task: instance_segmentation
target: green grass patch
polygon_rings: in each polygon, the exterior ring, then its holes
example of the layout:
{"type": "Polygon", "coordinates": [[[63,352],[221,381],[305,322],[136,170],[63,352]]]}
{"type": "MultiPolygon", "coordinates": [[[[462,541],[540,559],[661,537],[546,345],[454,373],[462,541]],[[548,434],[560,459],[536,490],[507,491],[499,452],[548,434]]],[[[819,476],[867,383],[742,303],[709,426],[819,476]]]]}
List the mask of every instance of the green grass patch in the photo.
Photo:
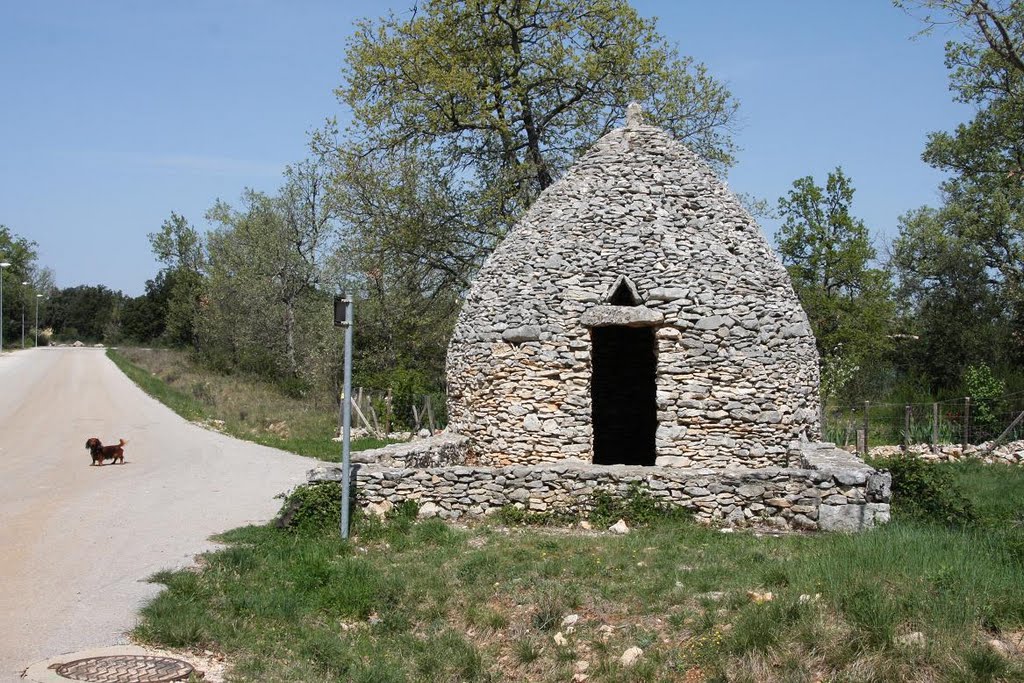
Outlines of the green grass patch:
{"type": "MultiPolygon", "coordinates": [[[[192,362],[186,352],[180,350],[123,348],[107,350],[107,355],[128,377],[147,393],[190,421],[199,422],[235,437],[322,460],[336,462],[341,460],[341,443],[333,440],[337,424],[337,410],[330,401],[294,398],[284,388],[250,377],[214,373],[192,362]]],[[[352,441],[352,451],[381,447],[391,442],[362,437],[352,441]]]]}
{"type": "MultiPolygon", "coordinates": [[[[155,644],[216,649],[225,652],[235,665],[233,681],[571,681],[576,661],[586,660],[589,681],[917,681],[1024,680],[1020,657],[996,654],[986,643],[993,638],[1011,639],[1024,630],[1024,571],[1007,550],[997,523],[955,528],[905,519],[863,534],[757,536],[749,533],[725,534],[678,519],[656,519],[624,536],[480,524],[459,530],[436,519],[417,522],[411,503],[382,521],[354,514],[352,542],[338,540],[335,517],[289,531],[268,527],[239,529],[222,537],[229,547],[205,557],[201,571],[163,573],[154,578],[168,587],[145,611],[135,635],[155,644]],[[644,649],[640,662],[628,670],[619,665],[620,654],[633,645],[644,649]],[[907,644],[906,634],[922,632],[924,647],[907,644]],[[756,603],[747,592],[773,593],[773,600],[756,603]],[[579,616],[571,631],[562,622],[570,613],[579,616]]],[[[1020,479],[1008,488],[989,479],[1006,477],[1002,470],[951,471],[955,479],[976,478],[961,486],[983,514],[987,507],[973,499],[995,487],[1018,500],[1024,492],[1020,479]]],[[[1014,506],[992,506],[993,520],[1006,521],[1014,506]]]]}

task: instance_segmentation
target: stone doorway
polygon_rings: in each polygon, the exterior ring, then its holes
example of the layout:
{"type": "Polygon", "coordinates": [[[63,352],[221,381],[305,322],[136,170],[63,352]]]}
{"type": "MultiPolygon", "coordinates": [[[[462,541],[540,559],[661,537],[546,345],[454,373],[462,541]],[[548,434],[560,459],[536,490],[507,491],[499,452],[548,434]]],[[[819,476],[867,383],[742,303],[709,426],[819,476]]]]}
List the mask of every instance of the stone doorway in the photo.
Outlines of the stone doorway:
{"type": "Polygon", "coordinates": [[[657,426],[656,379],[656,352],[655,331],[653,327],[598,326],[591,330],[592,352],[592,372],[591,387],[594,464],[654,465],[656,457],[655,438],[657,426]]]}

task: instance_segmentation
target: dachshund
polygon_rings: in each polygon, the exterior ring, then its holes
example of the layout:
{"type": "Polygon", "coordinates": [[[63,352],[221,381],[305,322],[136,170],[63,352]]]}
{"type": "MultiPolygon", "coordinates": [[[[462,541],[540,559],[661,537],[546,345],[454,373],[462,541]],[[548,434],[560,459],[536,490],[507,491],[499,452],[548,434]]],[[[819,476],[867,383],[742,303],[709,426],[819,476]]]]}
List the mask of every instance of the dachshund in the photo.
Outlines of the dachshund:
{"type": "Polygon", "coordinates": [[[123,446],[128,442],[124,438],[120,439],[119,445],[104,446],[98,438],[92,437],[87,440],[85,444],[86,449],[90,451],[92,459],[92,465],[98,465],[102,466],[105,459],[112,459],[112,464],[116,464],[119,459],[122,465],[124,462],[124,455],[123,446]]]}

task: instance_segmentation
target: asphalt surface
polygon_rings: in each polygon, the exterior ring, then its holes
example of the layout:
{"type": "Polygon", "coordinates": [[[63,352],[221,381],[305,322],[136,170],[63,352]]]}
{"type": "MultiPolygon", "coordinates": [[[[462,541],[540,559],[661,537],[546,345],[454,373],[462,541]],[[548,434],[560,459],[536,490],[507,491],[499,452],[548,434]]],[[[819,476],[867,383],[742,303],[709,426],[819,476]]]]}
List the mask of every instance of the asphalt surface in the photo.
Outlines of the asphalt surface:
{"type": "Polygon", "coordinates": [[[208,537],[225,530],[271,519],[281,503],[272,497],[301,482],[315,461],[235,439],[192,425],[143,393],[98,349],[41,349],[0,354],[0,681],[16,681],[27,666],[46,657],[81,649],[126,643],[125,633],[135,625],[137,611],[161,589],[145,580],[159,570],[187,566],[197,553],[216,547],[208,537]],[[94,435],[106,444],[128,439],[124,465],[93,466],[84,441],[94,435]]]}

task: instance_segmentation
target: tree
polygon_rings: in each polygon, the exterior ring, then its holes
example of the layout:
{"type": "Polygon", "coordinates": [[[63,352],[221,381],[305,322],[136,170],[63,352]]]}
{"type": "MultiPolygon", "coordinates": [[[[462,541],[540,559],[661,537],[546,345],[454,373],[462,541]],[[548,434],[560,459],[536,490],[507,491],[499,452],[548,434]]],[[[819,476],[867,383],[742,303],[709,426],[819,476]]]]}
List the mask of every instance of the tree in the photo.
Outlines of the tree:
{"type": "Polygon", "coordinates": [[[727,130],[737,106],[725,86],[710,77],[704,66],[680,55],[656,30],[654,20],[643,19],[623,0],[424,0],[410,14],[360,22],[346,52],[345,84],[336,92],[354,113],[354,123],[344,143],[346,161],[385,171],[385,176],[402,175],[393,162],[429,173],[428,177],[448,199],[444,209],[419,226],[420,231],[437,231],[437,239],[416,239],[416,245],[433,244],[421,257],[441,271],[451,267],[452,252],[459,253],[457,279],[466,282],[495,243],[530,204],[585,149],[622,119],[626,105],[633,100],[643,102],[653,122],[663,125],[723,170],[732,162],[732,144],[727,130]]]}
{"type": "Polygon", "coordinates": [[[811,324],[825,369],[848,367],[852,363],[867,369],[868,361],[876,358],[889,347],[889,327],[894,308],[889,297],[890,283],[887,273],[871,264],[877,256],[864,222],[849,213],[855,189],[840,167],[829,174],[824,188],[816,185],[811,175],[794,181],[792,190],[778,201],[778,211],[784,221],[777,235],[779,253],[811,324]]]}
{"type": "Polygon", "coordinates": [[[8,267],[0,269],[0,275],[3,279],[4,308],[2,312],[3,318],[2,325],[5,343],[19,334],[22,309],[26,304],[28,298],[38,292],[30,286],[20,284],[25,281],[33,282],[39,278],[41,284],[47,284],[46,277],[52,277],[47,270],[40,271],[36,264],[36,243],[13,233],[6,225],[0,224],[0,260],[9,263],[8,267]],[[20,306],[12,304],[19,301],[20,306]]]}
{"type": "Polygon", "coordinates": [[[78,340],[88,342],[104,341],[116,336],[119,320],[120,308],[125,298],[121,292],[111,290],[102,285],[92,286],[83,285],[58,290],[52,294],[46,308],[46,320],[53,328],[57,336],[69,341],[78,340]]]}
{"type": "Polygon", "coordinates": [[[251,190],[244,192],[240,211],[221,201],[209,210],[207,218],[219,226],[208,238],[209,280],[202,314],[203,338],[214,347],[220,365],[240,367],[282,379],[295,380],[302,376],[331,323],[329,298],[321,290],[326,272],[324,262],[332,251],[331,244],[337,232],[334,196],[328,189],[328,170],[317,160],[308,160],[287,168],[283,187],[273,196],[251,190]]]}
{"type": "Polygon", "coordinates": [[[928,0],[896,4],[920,11],[927,31],[942,23],[954,23],[964,32],[963,39],[946,43],[946,62],[955,99],[975,106],[975,117],[950,132],[931,133],[922,158],[950,175],[943,185],[943,232],[953,239],[975,244],[987,270],[996,279],[1004,301],[1013,309],[1018,336],[1024,329],[1024,3],[1019,0],[928,0]]]}
{"type": "Polygon", "coordinates": [[[923,379],[932,391],[952,390],[958,386],[964,368],[973,364],[1002,365],[1009,342],[1009,320],[1001,297],[998,277],[987,268],[985,254],[977,243],[961,236],[948,224],[958,219],[957,213],[923,207],[900,217],[899,233],[892,246],[890,262],[897,280],[896,297],[900,308],[901,328],[909,341],[901,345],[901,365],[908,374],[923,379]]]}
{"type": "Polygon", "coordinates": [[[161,273],[164,282],[169,288],[165,306],[164,337],[171,344],[189,345],[199,349],[199,339],[196,333],[196,319],[199,310],[204,280],[205,256],[203,239],[192,225],[182,216],[172,212],[169,218],[162,223],[160,230],[148,235],[154,255],[164,266],[161,273]]]}

